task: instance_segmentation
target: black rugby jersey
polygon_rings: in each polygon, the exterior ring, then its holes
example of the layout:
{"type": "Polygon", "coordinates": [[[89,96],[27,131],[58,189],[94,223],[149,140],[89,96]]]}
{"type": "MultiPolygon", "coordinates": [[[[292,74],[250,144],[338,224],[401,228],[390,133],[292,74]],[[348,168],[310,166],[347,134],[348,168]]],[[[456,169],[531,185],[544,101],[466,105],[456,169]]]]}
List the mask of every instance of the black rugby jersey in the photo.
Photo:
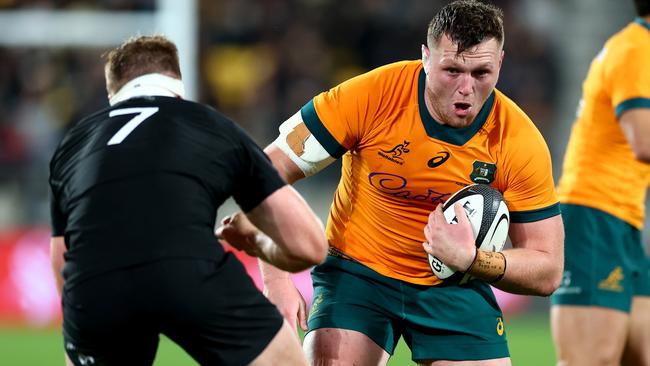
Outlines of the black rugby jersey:
{"type": "Polygon", "coordinates": [[[122,267],[173,257],[220,259],[224,253],[213,233],[218,207],[231,195],[245,213],[253,208],[285,183],[275,170],[264,152],[234,123],[210,107],[176,98],[155,96],[132,98],[95,113],[82,120],[69,130],[58,147],[50,164],[50,177],[53,236],[64,235],[67,248],[63,273],[67,287],[94,275],[122,267]]]}

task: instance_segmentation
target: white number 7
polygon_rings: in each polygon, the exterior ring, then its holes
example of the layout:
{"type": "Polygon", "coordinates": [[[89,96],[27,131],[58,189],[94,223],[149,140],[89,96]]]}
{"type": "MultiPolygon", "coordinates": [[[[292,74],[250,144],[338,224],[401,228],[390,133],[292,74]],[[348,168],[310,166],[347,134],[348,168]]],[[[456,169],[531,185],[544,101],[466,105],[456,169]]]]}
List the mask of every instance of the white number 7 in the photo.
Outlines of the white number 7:
{"type": "Polygon", "coordinates": [[[107,145],[114,145],[119,144],[136,128],[145,120],[160,110],[158,107],[142,107],[140,108],[129,108],[113,110],[109,114],[110,117],[128,114],[138,114],[129,121],[113,135],[113,137],[108,141],[107,145]]]}

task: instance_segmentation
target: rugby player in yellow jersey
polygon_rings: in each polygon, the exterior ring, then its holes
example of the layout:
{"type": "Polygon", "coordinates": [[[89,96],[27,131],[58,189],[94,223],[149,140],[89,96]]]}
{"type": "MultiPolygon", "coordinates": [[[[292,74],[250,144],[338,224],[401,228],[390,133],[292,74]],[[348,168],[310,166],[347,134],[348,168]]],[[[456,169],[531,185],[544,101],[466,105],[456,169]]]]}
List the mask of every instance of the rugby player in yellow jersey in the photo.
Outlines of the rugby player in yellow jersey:
{"type": "Polygon", "coordinates": [[[650,264],[641,240],[641,232],[644,220],[646,192],[650,183],[650,81],[650,0],[635,0],[639,17],[610,38],[593,61],[583,86],[583,96],[567,149],[559,191],[566,231],[565,268],[562,284],[552,297],[552,330],[558,356],[558,364],[570,366],[615,365],[650,366],[650,264]]]}
{"type": "MultiPolygon", "coordinates": [[[[412,350],[412,359],[422,365],[510,365],[502,314],[488,283],[510,292],[548,296],[560,283],[563,261],[563,229],[551,171],[550,155],[543,138],[528,117],[507,97],[495,89],[503,57],[503,15],[499,8],[474,1],[456,1],[444,7],[430,22],[426,46],[422,46],[422,60],[392,63],[351,79],[315,97],[280,127],[280,136],[265,150],[282,176],[291,182],[314,174],[339,157],[343,159],[342,176],[331,207],[327,228],[330,251],[327,260],[312,271],[315,291],[303,347],[313,365],[385,365],[401,335],[412,350]],[[466,219],[453,226],[442,220],[441,204],[459,189],[474,182],[489,184],[503,193],[511,212],[510,237],[515,247],[496,254],[476,251],[471,229],[466,219]],[[442,282],[432,272],[427,261],[427,251],[454,269],[463,272],[474,262],[469,273],[479,279],[463,285],[442,282]]],[[[292,323],[306,327],[304,302],[285,272],[262,265],[266,294],[292,323]]]]}

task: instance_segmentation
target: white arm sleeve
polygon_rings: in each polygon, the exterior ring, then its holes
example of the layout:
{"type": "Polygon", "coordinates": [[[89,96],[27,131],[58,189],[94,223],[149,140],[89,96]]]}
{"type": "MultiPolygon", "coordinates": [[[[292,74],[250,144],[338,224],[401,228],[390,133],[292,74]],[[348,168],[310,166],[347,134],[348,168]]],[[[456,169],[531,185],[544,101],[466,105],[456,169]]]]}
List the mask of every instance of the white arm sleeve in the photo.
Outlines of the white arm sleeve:
{"type": "Polygon", "coordinates": [[[302,171],[306,177],[314,174],[323,169],[336,160],[325,149],[309,131],[304,124],[300,112],[298,112],[281,124],[279,128],[280,134],[273,143],[289,157],[302,171]]]}

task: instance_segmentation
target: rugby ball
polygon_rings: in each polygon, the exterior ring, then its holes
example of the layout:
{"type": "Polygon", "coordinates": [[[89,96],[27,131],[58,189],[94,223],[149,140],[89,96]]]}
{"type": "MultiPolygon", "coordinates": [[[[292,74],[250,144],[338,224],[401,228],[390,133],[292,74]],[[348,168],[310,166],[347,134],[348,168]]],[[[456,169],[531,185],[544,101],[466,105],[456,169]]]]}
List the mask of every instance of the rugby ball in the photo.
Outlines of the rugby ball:
{"type": "MultiPolygon", "coordinates": [[[[454,209],[454,205],[458,202],[462,205],[472,227],[477,248],[484,251],[501,251],[506,243],[509,227],[509,211],[501,193],[489,185],[481,184],[474,184],[465,187],[453,194],[443,205],[443,212],[447,223],[454,224],[458,223],[454,209]]],[[[451,269],[437,258],[429,254],[428,259],[432,270],[435,275],[446,282],[455,282],[464,283],[471,279],[471,276],[451,269]]]]}

